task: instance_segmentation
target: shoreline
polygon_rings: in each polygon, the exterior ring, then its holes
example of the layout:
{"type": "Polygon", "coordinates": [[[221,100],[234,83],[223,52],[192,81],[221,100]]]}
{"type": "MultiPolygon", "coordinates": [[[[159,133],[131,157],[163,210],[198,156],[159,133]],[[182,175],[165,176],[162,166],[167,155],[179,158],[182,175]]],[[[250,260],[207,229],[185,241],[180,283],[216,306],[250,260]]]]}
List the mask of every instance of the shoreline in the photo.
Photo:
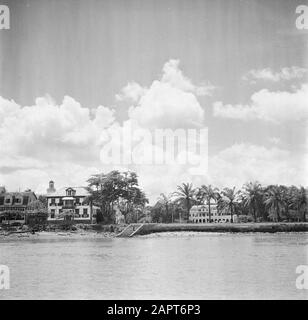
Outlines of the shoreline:
{"type": "Polygon", "coordinates": [[[145,224],[141,229],[136,235],[145,235],[153,233],[168,232],[202,232],[233,233],[257,233],[255,232],[264,233],[289,232],[308,232],[308,223],[306,222],[291,223],[285,222],[279,222],[274,223],[268,222],[263,222],[261,223],[235,223],[200,224],[145,224]]]}
{"type": "MultiPolygon", "coordinates": [[[[285,222],[275,223],[268,223],[236,223],[232,224],[228,223],[222,224],[175,224],[151,223],[145,224],[135,236],[142,236],[151,234],[166,233],[170,233],[174,232],[179,233],[188,233],[188,235],[194,233],[267,233],[290,232],[308,232],[308,223],[301,222],[297,223],[289,223],[285,222]]],[[[38,231],[33,234],[29,232],[0,233],[0,240],[8,240],[47,239],[83,239],[116,238],[120,231],[126,227],[123,225],[117,226],[116,231],[110,231],[108,226],[93,225],[92,227],[82,228],[73,231],[69,230],[38,231]]]]}

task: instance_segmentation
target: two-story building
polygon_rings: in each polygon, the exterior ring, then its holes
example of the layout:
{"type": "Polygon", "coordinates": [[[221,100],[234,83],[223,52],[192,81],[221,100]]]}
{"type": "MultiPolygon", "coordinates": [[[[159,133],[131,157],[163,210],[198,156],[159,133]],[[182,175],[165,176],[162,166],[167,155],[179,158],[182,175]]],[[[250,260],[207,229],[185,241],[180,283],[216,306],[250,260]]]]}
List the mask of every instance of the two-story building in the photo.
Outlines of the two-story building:
{"type": "Polygon", "coordinates": [[[65,187],[58,190],[55,189],[53,181],[50,181],[46,196],[47,200],[48,212],[48,221],[52,222],[68,220],[73,220],[77,223],[90,223],[95,222],[97,211],[100,209],[97,207],[92,205],[87,199],[90,194],[85,187],[65,187]]]}
{"type": "MultiPolygon", "coordinates": [[[[189,219],[190,222],[195,223],[209,223],[209,208],[208,204],[204,204],[206,205],[197,205],[193,206],[190,210],[189,219]]],[[[216,202],[212,202],[210,203],[211,215],[211,222],[216,223],[222,223],[231,222],[231,215],[225,210],[218,210],[216,202]]]]}
{"type": "Polygon", "coordinates": [[[6,224],[17,223],[26,224],[26,219],[28,207],[31,203],[37,200],[37,198],[34,192],[30,190],[27,190],[23,192],[6,192],[5,188],[1,186],[0,191],[0,222],[6,224]]]}

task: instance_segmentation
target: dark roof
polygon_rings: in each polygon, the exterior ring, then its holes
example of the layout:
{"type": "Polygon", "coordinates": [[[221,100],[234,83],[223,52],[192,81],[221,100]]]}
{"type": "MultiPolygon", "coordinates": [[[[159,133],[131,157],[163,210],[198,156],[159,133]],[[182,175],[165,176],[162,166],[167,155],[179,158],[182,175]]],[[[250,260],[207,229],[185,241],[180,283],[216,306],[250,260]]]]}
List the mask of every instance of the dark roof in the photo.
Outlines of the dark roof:
{"type": "Polygon", "coordinates": [[[4,203],[4,200],[7,196],[11,196],[13,199],[13,203],[9,205],[27,205],[31,202],[35,200],[37,200],[37,198],[34,192],[32,191],[27,191],[23,192],[9,192],[1,193],[0,198],[0,205],[8,205],[4,203]],[[16,198],[20,198],[20,197],[22,198],[22,202],[20,203],[16,203],[15,200],[16,198]]]}

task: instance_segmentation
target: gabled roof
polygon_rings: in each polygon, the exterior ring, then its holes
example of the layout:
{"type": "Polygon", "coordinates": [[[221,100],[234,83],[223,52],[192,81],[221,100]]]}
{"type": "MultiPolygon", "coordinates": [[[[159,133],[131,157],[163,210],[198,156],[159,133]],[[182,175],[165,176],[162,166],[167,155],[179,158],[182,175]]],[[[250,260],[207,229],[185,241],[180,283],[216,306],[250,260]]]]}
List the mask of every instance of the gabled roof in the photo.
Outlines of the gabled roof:
{"type": "MultiPolygon", "coordinates": [[[[13,198],[13,204],[9,204],[12,205],[27,205],[31,202],[35,200],[37,200],[37,198],[34,192],[32,191],[25,191],[23,192],[8,192],[2,193],[1,192],[0,197],[4,198],[8,197],[8,196],[13,198]],[[22,202],[17,204],[15,203],[15,199],[17,198],[22,198],[22,202]]],[[[2,205],[4,205],[3,203],[2,205]]],[[[5,205],[7,205],[6,203],[5,205]]]]}
{"type": "Polygon", "coordinates": [[[65,187],[61,188],[53,193],[47,194],[46,197],[64,197],[67,195],[66,192],[67,189],[72,189],[76,191],[75,197],[88,196],[89,194],[85,187],[65,187]]]}

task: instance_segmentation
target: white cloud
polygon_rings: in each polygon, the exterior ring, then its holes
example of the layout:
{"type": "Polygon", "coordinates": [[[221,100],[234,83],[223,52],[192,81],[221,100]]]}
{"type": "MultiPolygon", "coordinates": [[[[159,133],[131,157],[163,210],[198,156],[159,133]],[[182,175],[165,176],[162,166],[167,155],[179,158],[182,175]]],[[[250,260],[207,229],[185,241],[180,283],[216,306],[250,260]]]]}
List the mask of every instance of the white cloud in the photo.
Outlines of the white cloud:
{"type": "Polygon", "coordinates": [[[253,181],[257,180],[263,184],[284,184],[289,185],[293,184],[297,185],[301,184],[306,186],[308,182],[305,173],[305,156],[298,157],[286,150],[275,147],[269,148],[262,146],[250,144],[236,144],[223,150],[216,155],[210,158],[209,170],[212,182],[219,186],[235,186],[239,187],[248,181],[253,181]]]}
{"type": "Polygon", "coordinates": [[[50,97],[38,98],[33,106],[21,106],[0,96],[0,183],[12,188],[30,187],[36,190],[39,185],[47,183],[49,179],[57,177],[58,181],[70,183],[77,182],[84,183],[90,168],[99,165],[100,135],[104,129],[114,123],[114,111],[108,108],[100,106],[93,110],[83,107],[71,97],[65,96],[61,105],[56,105],[50,97]]]}
{"type": "Polygon", "coordinates": [[[23,107],[2,98],[0,101],[0,113],[3,114],[0,125],[0,140],[1,146],[0,155],[7,155],[29,157],[35,156],[38,159],[55,159],[67,156],[74,156],[78,155],[82,158],[87,154],[83,148],[94,147],[101,131],[108,126],[114,121],[113,110],[100,106],[95,110],[92,117],[90,113],[90,109],[83,107],[71,97],[65,96],[61,105],[56,105],[47,98],[37,98],[35,105],[23,107]]]}
{"type": "Polygon", "coordinates": [[[251,70],[245,75],[241,78],[244,80],[250,81],[252,83],[256,83],[257,80],[262,80],[267,81],[278,82],[283,80],[287,81],[295,79],[300,79],[306,76],[307,76],[308,70],[308,69],[295,66],[291,66],[293,67],[285,67],[280,69],[280,71],[276,72],[269,68],[259,69],[253,69],[251,70]]]}
{"type": "Polygon", "coordinates": [[[145,93],[146,89],[142,87],[142,86],[135,82],[129,82],[121,91],[120,93],[116,95],[116,99],[119,101],[124,101],[122,100],[130,99],[134,102],[137,102],[141,96],[145,93]]]}
{"type": "Polygon", "coordinates": [[[163,67],[163,72],[160,80],[154,80],[150,87],[146,88],[134,82],[130,83],[122,89],[121,93],[115,97],[119,100],[130,99],[135,103],[129,109],[129,118],[138,122],[140,126],[151,128],[161,127],[162,128],[182,128],[200,126],[203,122],[204,116],[204,112],[197,99],[197,96],[204,95],[210,95],[214,87],[211,85],[194,85],[190,79],[185,76],[179,68],[179,60],[174,60],[170,59],[163,67]]]}
{"type": "MultiPolygon", "coordinates": [[[[181,71],[177,60],[171,60],[164,65],[162,76],[147,88],[132,82],[121,93],[121,99],[129,99],[134,104],[129,110],[129,118],[121,124],[115,121],[114,110],[103,106],[91,109],[82,106],[71,97],[65,97],[61,104],[56,104],[50,97],[38,98],[33,106],[22,106],[0,97],[0,185],[5,184],[9,190],[31,188],[39,192],[44,192],[47,186],[48,180],[53,179],[58,187],[69,185],[84,185],[91,174],[98,172],[106,172],[113,169],[128,169],[137,171],[142,186],[153,202],[161,192],[171,193],[181,182],[193,182],[195,186],[208,183],[219,186],[232,185],[240,186],[248,180],[258,180],[263,183],[305,184],[304,160],[276,147],[268,148],[247,144],[236,144],[209,157],[209,169],[207,173],[206,160],[195,152],[186,152],[202,162],[197,173],[191,164],[155,165],[135,165],[127,166],[119,164],[106,165],[100,161],[100,152],[107,134],[111,130],[121,133],[126,124],[131,124],[133,130],[164,128],[176,129],[198,128],[203,126],[204,112],[198,100],[198,95],[206,93],[206,87],[194,85],[181,71]]],[[[278,122],[302,119],[307,113],[307,100],[308,85],[304,85],[294,92],[271,92],[263,89],[251,96],[251,104],[235,106],[226,106],[218,102],[214,106],[214,115],[222,117],[248,119],[261,119],[278,122]]],[[[138,154],[140,159],[153,152],[167,153],[152,141],[144,147],[145,154],[138,154]]],[[[123,152],[128,153],[127,145],[120,139],[116,139],[113,143],[123,148],[123,152]]],[[[187,155],[183,152],[178,156],[182,157],[187,155]]],[[[275,144],[278,140],[271,140],[275,144]]]]}
{"type": "Polygon", "coordinates": [[[308,84],[304,84],[293,92],[281,91],[272,92],[266,89],[263,89],[257,92],[252,95],[250,104],[242,105],[243,104],[235,105],[231,105],[229,104],[225,105],[220,101],[214,103],[213,108],[214,116],[219,117],[235,119],[248,120],[257,119],[279,123],[293,121],[308,120],[308,84]]]}

